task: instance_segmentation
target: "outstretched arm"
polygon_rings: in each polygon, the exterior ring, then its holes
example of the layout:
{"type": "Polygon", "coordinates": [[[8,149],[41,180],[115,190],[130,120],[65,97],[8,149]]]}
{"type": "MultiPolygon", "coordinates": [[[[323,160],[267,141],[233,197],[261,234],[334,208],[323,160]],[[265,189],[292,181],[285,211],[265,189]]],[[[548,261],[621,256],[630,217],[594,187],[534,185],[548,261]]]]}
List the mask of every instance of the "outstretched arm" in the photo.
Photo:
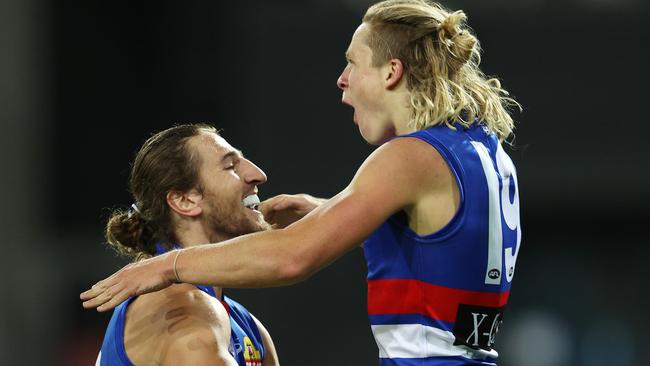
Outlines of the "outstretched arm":
{"type": "MultiPolygon", "coordinates": [[[[206,284],[224,287],[266,287],[292,284],[305,279],[356,246],[361,242],[392,214],[405,207],[412,205],[425,191],[423,187],[431,188],[440,169],[448,170],[444,160],[427,144],[419,140],[408,138],[401,138],[382,145],[364,162],[348,187],[331,199],[321,205],[302,219],[283,229],[250,234],[219,243],[182,249],[177,258],[176,269],[181,282],[206,284]]],[[[172,252],[147,260],[129,265],[81,295],[85,308],[98,307],[98,311],[106,311],[116,306],[130,296],[158,290],[174,282],[175,277],[173,265],[176,253],[172,252]]]]}

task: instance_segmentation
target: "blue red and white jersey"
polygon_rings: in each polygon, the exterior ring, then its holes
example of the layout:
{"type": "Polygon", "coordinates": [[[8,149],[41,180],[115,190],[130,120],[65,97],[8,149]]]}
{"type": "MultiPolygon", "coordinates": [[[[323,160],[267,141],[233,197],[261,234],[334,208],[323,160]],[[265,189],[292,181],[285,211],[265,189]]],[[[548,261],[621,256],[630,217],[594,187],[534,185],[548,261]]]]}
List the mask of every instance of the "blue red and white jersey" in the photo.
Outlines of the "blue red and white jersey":
{"type": "MultiPolygon", "coordinates": [[[[239,303],[223,295],[221,302],[229,314],[231,329],[231,337],[228,350],[240,366],[261,366],[265,356],[265,350],[259,330],[250,313],[239,303]]],[[[105,334],[102,346],[95,366],[134,366],[126,352],[124,344],[124,333],[127,308],[134,298],[129,298],[115,308],[105,334]]],[[[213,288],[208,286],[196,285],[200,289],[216,299],[216,295],[213,288]]]]}
{"type": "Polygon", "coordinates": [[[414,137],[429,143],[446,161],[459,186],[460,202],[458,212],[444,228],[430,235],[420,236],[410,229],[404,211],[393,215],[372,234],[363,245],[368,267],[368,312],[371,325],[379,350],[380,366],[487,365],[494,365],[498,354],[492,347],[503,317],[503,310],[508,300],[521,240],[517,179],[514,165],[503,149],[498,139],[481,124],[474,124],[469,129],[457,124],[455,130],[445,126],[438,126],[399,137],[414,137]]]}

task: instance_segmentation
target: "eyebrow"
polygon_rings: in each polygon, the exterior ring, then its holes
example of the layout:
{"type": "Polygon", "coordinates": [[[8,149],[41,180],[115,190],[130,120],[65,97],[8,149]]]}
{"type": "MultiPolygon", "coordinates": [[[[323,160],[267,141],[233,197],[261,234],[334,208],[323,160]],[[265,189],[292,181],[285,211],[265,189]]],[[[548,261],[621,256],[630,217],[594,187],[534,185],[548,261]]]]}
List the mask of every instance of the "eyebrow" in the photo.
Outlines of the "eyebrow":
{"type": "Polygon", "coordinates": [[[244,158],[244,156],[242,152],[240,150],[236,149],[228,152],[223,156],[221,160],[222,162],[232,157],[244,158]]]}
{"type": "Polygon", "coordinates": [[[351,60],[352,58],[351,52],[350,51],[346,51],[345,53],[345,57],[347,60],[351,60]]]}

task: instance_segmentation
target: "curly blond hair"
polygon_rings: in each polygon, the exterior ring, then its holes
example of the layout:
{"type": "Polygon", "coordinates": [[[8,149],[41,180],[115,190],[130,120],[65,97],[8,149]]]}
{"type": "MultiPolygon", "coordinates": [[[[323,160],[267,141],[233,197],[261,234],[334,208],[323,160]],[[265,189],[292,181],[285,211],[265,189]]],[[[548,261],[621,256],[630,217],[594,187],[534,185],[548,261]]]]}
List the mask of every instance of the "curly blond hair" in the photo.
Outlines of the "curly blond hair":
{"type": "Polygon", "coordinates": [[[478,41],[465,24],[467,17],[463,11],[452,12],[436,3],[420,0],[386,0],[370,6],[362,20],[370,29],[366,42],[373,52],[372,66],[379,67],[395,57],[402,62],[410,95],[411,116],[409,125],[419,130],[444,123],[452,128],[455,121],[467,127],[479,120],[483,123],[503,141],[513,132],[514,122],[508,111],[513,107],[521,109],[520,104],[513,99],[496,78],[487,78],[479,68],[481,48],[478,41]]]}

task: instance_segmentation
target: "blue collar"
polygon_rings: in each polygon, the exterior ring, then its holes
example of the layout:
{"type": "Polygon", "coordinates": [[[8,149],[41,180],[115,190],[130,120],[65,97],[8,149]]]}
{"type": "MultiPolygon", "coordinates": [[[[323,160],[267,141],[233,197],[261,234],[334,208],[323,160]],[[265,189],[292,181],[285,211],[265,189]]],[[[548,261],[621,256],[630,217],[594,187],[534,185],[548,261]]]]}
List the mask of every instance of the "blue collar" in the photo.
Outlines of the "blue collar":
{"type": "Polygon", "coordinates": [[[169,249],[161,243],[156,243],[155,246],[155,253],[156,255],[160,255],[165,253],[171,250],[179,249],[183,249],[177,244],[173,244],[171,245],[172,247],[173,248],[169,249]]]}

